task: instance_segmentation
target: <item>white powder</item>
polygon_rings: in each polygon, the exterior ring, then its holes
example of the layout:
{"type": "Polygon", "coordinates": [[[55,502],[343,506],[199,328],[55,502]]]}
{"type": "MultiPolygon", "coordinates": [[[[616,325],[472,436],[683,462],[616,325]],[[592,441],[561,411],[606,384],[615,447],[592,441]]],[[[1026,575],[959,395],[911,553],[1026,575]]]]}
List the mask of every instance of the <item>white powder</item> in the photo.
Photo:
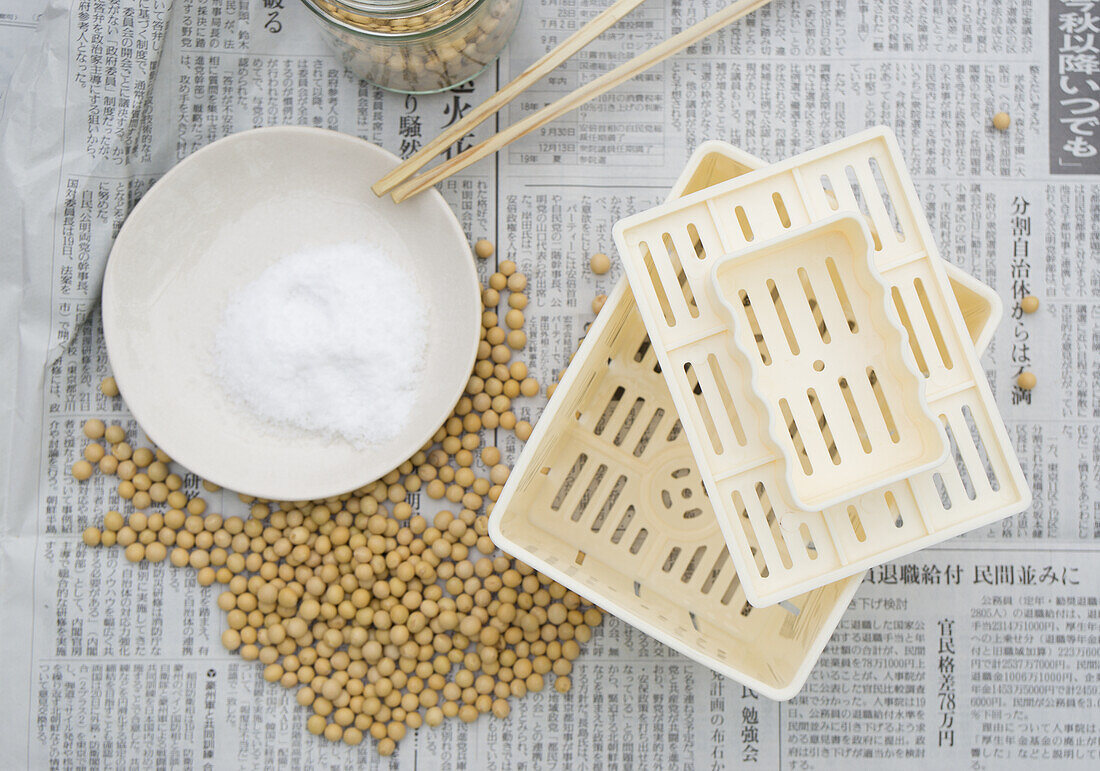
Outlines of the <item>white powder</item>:
{"type": "Polygon", "coordinates": [[[276,262],[230,298],[215,338],[214,376],[230,397],[265,422],[346,440],[359,448],[395,437],[406,424],[417,394],[426,346],[428,312],[413,275],[380,248],[368,243],[345,243],[294,253],[276,262]]]}

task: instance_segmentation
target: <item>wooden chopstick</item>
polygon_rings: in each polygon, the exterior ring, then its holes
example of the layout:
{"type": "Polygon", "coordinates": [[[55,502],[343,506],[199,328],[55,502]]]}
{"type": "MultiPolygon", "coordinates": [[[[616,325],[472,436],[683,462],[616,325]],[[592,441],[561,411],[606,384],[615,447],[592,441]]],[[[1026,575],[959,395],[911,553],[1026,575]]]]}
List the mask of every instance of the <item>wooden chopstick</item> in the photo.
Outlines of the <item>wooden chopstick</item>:
{"type": "Polygon", "coordinates": [[[391,194],[395,202],[401,202],[431,187],[459,171],[506,146],[510,143],[598,96],[715,32],[721,28],[767,4],[772,0],[736,0],[728,6],[619,66],[454,157],[394,187],[391,194]]]}
{"type": "Polygon", "coordinates": [[[518,76],[473,110],[372,185],[373,192],[380,197],[410,177],[432,159],[489,117],[497,112],[536,81],[556,68],[646,0],[616,0],[610,6],[552,50],[532,64],[518,76]]]}

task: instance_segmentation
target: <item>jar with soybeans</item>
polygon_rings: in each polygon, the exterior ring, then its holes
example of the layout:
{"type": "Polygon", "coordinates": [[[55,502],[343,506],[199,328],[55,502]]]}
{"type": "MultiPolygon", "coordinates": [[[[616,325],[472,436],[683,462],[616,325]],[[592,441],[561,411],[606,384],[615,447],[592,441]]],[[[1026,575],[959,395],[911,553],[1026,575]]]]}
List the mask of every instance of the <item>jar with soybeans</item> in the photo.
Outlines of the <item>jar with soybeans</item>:
{"type": "Polygon", "coordinates": [[[330,43],[343,63],[356,74],[384,88],[403,93],[430,93],[447,89],[472,79],[497,58],[515,28],[523,0],[303,0],[319,20],[330,43]]]}

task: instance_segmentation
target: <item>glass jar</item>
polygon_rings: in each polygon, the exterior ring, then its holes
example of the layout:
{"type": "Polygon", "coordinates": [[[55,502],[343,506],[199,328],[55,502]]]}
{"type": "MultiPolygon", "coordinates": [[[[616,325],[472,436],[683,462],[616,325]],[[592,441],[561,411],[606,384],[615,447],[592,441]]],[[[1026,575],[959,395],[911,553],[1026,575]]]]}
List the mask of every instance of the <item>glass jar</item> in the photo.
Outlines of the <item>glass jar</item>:
{"type": "Polygon", "coordinates": [[[331,45],[343,63],[356,74],[384,88],[403,93],[430,93],[447,89],[470,80],[486,68],[497,57],[515,28],[523,0],[303,0],[319,20],[331,45]]]}

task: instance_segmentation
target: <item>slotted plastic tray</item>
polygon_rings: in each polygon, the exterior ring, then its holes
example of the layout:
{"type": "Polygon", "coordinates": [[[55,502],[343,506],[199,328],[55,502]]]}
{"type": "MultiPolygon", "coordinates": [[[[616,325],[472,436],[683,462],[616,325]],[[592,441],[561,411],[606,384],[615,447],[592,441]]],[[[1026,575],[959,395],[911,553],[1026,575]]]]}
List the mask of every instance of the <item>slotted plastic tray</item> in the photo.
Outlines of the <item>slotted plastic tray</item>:
{"type": "Polygon", "coordinates": [[[615,238],[639,307],[750,604],[764,606],[779,602],[1023,510],[1031,502],[1029,492],[978,360],[893,134],[880,127],[712,187],[618,222],[615,238]],[[714,265],[724,256],[834,216],[841,211],[869,220],[875,266],[889,286],[890,299],[907,334],[910,351],[925,382],[925,399],[945,431],[949,449],[946,462],[914,475],[818,511],[801,509],[793,503],[782,457],[768,437],[767,420],[741,385],[750,377],[738,357],[712,355],[718,344],[733,346],[730,329],[708,287],[714,265]]]}
{"type": "MultiPolygon", "coordinates": [[[[490,516],[490,535],[498,545],[646,633],[699,662],[769,698],[783,700],[797,694],[857,588],[861,577],[851,577],[772,607],[755,608],[747,603],[690,450],[675,417],[675,407],[625,279],[613,290],[542,415],[490,516]]],[[[724,143],[708,142],[697,150],[669,198],[719,183],[766,164],[724,143]]],[[[1000,315],[1000,304],[992,290],[960,273],[958,286],[977,340],[987,340],[1000,315]]]]}
{"type": "MultiPolygon", "coordinates": [[[[944,430],[928,410],[923,381],[907,349],[906,332],[888,301],[888,292],[872,261],[871,235],[860,217],[842,213],[790,232],[788,236],[749,247],[714,263],[708,288],[713,293],[720,316],[728,320],[731,337],[749,381],[745,385],[763,406],[768,436],[784,458],[786,487],[796,508],[817,511],[936,466],[946,458],[944,430]]],[[[730,354],[724,336],[712,336],[706,359],[716,373],[715,362],[730,354]]],[[[743,428],[733,425],[740,440],[743,428]]],[[[739,473],[755,475],[751,467],[739,473]]]]}

